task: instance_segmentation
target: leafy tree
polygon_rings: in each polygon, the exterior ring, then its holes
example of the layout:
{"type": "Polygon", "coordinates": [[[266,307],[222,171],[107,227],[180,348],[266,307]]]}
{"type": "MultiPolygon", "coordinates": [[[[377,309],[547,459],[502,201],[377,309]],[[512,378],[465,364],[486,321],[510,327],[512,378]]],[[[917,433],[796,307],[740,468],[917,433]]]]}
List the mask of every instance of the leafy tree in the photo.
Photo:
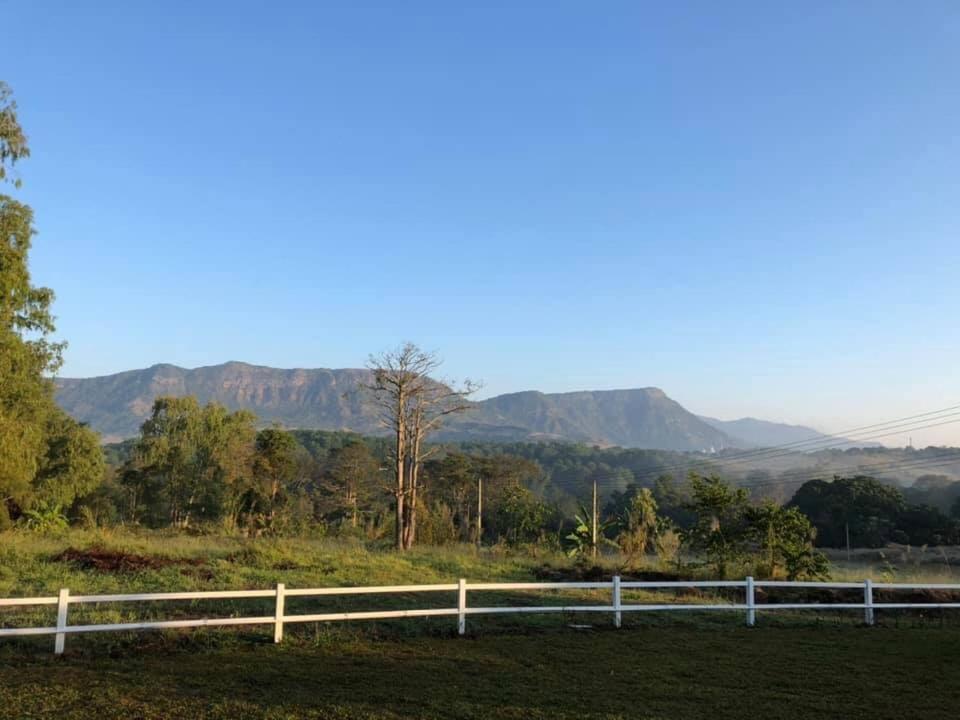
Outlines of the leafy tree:
{"type": "MultiPolygon", "coordinates": [[[[431,495],[444,503],[450,509],[459,539],[465,543],[475,538],[476,525],[476,514],[478,499],[478,478],[482,477],[479,464],[475,458],[461,453],[449,453],[442,458],[428,461],[424,468],[424,475],[431,489],[431,495]]],[[[488,501],[494,484],[487,481],[488,501]]]]}
{"type": "Polygon", "coordinates": [[[917,545],[954,545],[960,543],[960,522],[947,516],[938,509],[927,505],[908,505],[901,513],[897,522],[897,530],[892,534],[895,541],[897,535],[902,534],[907,542],[917,545]]]}
{"type": "Polygon", "coordinates": [[[49,414],[45,430],[45,447],[34,483],[34,492],[42,501],[68,507],[78,498],[91,493],[102,482],[106,468],[104,456],[99,443],[99,435],[83,424],[75,421],[60,410],[49,414]]]}
{"type": "Polygon", "coordinates": [[[305,452],[290,433],[274,426],[257,432],[255,440],[252,472],[241,505],[241,513],[245,517],[247,526],[254,535],[280,532],[283,521],[287,520],[297,491],[306,483],[305,452]]]}
{"type": "Polygon", "coordinates": [[[457,541],[459,533],[454,521],[453,511],[445,502],[436,500],[421,507],[421,514],[422,520],[419,533],[419,541],[431,545],[446,545],[457,541]]]}
{"type": "Polygon", "coordinates": [[[660,515],[668,519],[675,525],[679,527],[686,527],[692,524],[695,518],[690,506],[690,499],[686,488],[680,488],[671,475],[661,475],[656,479],[652,490],[653,496],[658,505],[658,511],[660,515]]]}
{"type": "Polygon", "coordinates": [[[866,476],[857,476],[852,478],[835,477],[832,483],[819,480],[808,481],[798,489],[789,505],[797,508],[812,521],[817,530],[818,544],[830,547],[841,547],[845,545],[848,530],[852,545],[864,547],[881,547],[888,542],[906,506],[902,493],[897,489],[866,476]]]}
{"type": "Polygon", "coordinates": [[[748,536],[758,547],[761,559],[763,573],[771,577],[785,574],[788,580],[807,579],[825,579],[829,572],[829,565],[825,556],[814,548],[813,543],[816,533],[808,518],[795,507],[786,508],[771,501],[766,501],[759,505],[748,507],[745,514],[748,536]]]}
{"type": "Polygon", "coordinates": [[[549,508],[530,491],[519,485],[512,485],[505,488],[496,509],[496,522],[502,538],[509,544],[516,545],[537,540],[549,515],[549,508]]]}
{"type": "MultiPolygon", "coordinates": [[[[30,155],[27,138],[18,120],[16,102],[12,100],[12,91],[6,83],[0,81],[0,181],[10,181],[9,174],[18,161],[30,155]]],[[[12,181],[15,187],[19,187],[21,181],[17,178],[12,181]]]]}
{"type": "Polygon", "coordinates": [[[121,482],[121,470],[114,467],[108,467],[104,474],[104,480],[90,492],[76,498],[68,513],[68,517],[88,528],[102,527],[125,523],[135,523],[137,518],[131,488],[121,482]]]}
{"type": "Polygon", "coordinates": [[[319,468],[325,466],[334,451],[350,443],[363,442],[370,450],[373,456],[383,465],[387,462],[390,451],[390,439],[384,436],[370,437],[353,432],[297,429],[289,431],[297,441],[308,453],[319,468]]]}
{"type": "Polygon", "coordinates": [[[904,499],[909,503],[915,505],[927,505],[932,506],[944,513],[950,514],[954,503],[960,501],[960,481],[945,475],[928,475],[920,476],[910,487],[903,489],[904,499]]]}
{"type": "Polygon", "coordinates": [[[724,577],[730,564],[743,558],[746,553],[748,536],[746,523],[747,495],[744,489],[731,487],[718,477],[704,477],[692,472],[690,476],[691,494],[689,508],[695,518],[693,524],[682,532],[684,544],[692,550],[703,555],[707,563],[713,566],[718,576],[724,577]]]}
{"type": "Polygon", "coordinates": [[[380,464],[365,443],[357,440],[331,451],[321,484],[323,496],[320,502],[322,511],[335,519],[347,521],[352,528],[357,528],[362,515],[371,509],[371,501],[374,496],[380,472],[380,464]]]}
{"type": "Polygon", "coordinates": [[[619,518],[620,532],[616,542],[631,563],[637,556],[642,557],[647,551],[650,546],[655,547],[657,535],[661,522],[657,512],[657,504],[651,490],[647,488],[641,488],[631,497],[629,505],[619,518]]]}
{"type": "Polygon", "coordinates": [[[194,519],[224,519],[233,524],[240,509],[240,498],[247,488],[246,480],[250,477],[254,434],[254,416],[247,411],[230,412],[214,402],[202,408],[194,397],[159,397],[155,401],[151,415],[143,424],[133,459],[123,471],[124,483],[134,492],[141,513],[150,524],[171,524],[177,527],[187,527],[194,519]]]}
{"type": "MultiPolygon", "coordinates": [[[[54,297],[51,289],[33,286],[28,265],[28,257],[34,233],[32,209],[8,195],[0,193],[0,515],[6,518],[10,508],[18,509],[27,504],[35,477],[45,451],[48,419],[56,410],[50,377],[61,365],[63,345],[49,339],[55,328],[50,308],[54,297]]],[[[30,155],[27,140],[18,120],[16,104],[7,85],[0,81],[0,182],[10,182],[14,164],[30,155]]],[[[11,182],[17,188],[20,184],[17,178],[11,182]]]]}

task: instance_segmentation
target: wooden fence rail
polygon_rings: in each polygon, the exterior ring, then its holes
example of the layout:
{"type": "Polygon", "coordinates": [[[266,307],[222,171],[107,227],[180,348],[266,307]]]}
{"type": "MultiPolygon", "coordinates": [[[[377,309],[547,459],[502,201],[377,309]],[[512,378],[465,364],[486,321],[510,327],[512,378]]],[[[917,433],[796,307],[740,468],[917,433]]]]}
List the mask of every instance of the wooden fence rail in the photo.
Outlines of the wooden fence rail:
{"type": "Polygon", "coordinates": [[[274,642],[282,642],[284,625],[292,623],[421,617],[457,616],[458,634],[466,633],[466,616],[517,613],[596,612],[611,613],[615,627],[620,627],[623,612],[722,611],[744,612],[747,626],[754,626],[758,612],[792,610],[863,610],[865,623],[872,626],[877,611],[885,609],[915,609],[960,608],[960,602],[874,602],[874,590],[881,589],[890,591],[935,590],[960,592],[960,584],[917,584],[837,582],[756,581],[751,577],[736,581],[628,581],[614,576],[610,582],[563,582],[469,583],[463,578],[456,583],[362,587],[290,588],[280,583],[273,589],[252,590],[85,595],[71,595],[68,589],[61,589],[57,596],[0,599],[0,607],[57,605],[56,626],[0,628],[0,637],[54,635],[54,653],[63,654],[67,634],[121,631],[247,625],[274,625],[274,642]],[[274,614],[262,616],[226,617],[78,625],[67,624],[70,605],[189,600],[247,599],[273,597],[275,604],[274,614]],[[396,610],[332,612],[292,615],[286,613],[286,598],[423,592],[431,593],[456,593],[457,607],[396,610]],[[467,606],[467,592],[541,591],[546,590],[610,590],[610,605],[467,606]],[[733,588],[743,590],[743,602],[698,603],[623,604],[623,590],[685,589],[718,589],[733,588]],[[862,590],[864,602],[756,603],[756,591],[760,588],[811,588],[833,590],[862,590]]]}

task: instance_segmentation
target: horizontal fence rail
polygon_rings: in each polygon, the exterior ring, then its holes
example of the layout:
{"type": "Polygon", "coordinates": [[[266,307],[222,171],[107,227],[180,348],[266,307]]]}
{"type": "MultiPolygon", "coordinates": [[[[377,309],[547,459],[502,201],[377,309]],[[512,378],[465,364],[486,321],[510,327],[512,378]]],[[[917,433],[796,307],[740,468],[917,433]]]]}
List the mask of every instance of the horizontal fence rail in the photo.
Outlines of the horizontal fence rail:
{"type": "Polygon", "coordinates": [[[56,626],[0,628],[0,637],[54,635],[54,653],[63,654],[67,634],[247,625],[274,625],[274,642],[282,642],[284,625],[291,623],[457,616],[459,635],[465,634],[467,615],[597,612],[612,614],[614,627],[621,627],[623,612],[704,611],[744,611],[747,626],[755,625],[757,612],[809,610],[863,610],[866,625],[874,624],[876,611],[886,609],[931,609],[960,608],[960,602],[874,602],[874,591],[951,591],[960,594],[960,584],[911,584],[860,582],[824,582],[756,581],[751,577],[735,581],[625,581],[616,575],[611,581],[571,582],[468,583],[462,578],[457,583],[389,586],[309,588],[288,589],[281,583],[273,589],[251,590],[84,595],[70,595],[69,589],[62,589],[57,596],[25,598],[0,598],[0,607],[57,606],[56,626]],[[274,613],[270,615],[72,625],[67,622],[69,605],[194,600],[257,599],[274,599],[274,613]],[[420,609],[330,612],[292,615],[285,612],[287,597],[316,597],[397,593],[456,593],[456,606],[420,609]],[[611,604],[591,605],[467,606],[467,592],[547,591],[552,590],[610,590],[611,604]],[[665,590],[670,589],[737,589],[743,591],[743,600],[713,603],[662,603],[623,604],[623,590],[665,590]],[[863,591],[863,602],[757,603],[756,589],[784,588],[863,591]]]}

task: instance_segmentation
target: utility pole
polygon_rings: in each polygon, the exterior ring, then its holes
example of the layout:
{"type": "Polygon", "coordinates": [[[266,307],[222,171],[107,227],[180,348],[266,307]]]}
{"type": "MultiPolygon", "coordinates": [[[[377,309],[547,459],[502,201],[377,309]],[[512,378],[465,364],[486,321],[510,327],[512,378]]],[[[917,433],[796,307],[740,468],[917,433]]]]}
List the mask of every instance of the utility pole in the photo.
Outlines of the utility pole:
{"type": "Polygon", "coordinates": [[[482,537],[482,513],[483,509],[482,504],[482,476],[478,476],[477,481],[477,537],[476,539],[477,547],[481,547],[482,537]]]}
{"type": "Polygon", "coordinates": [[[847,562],[849,563],[851,559],[850,533],[849,528],[849,521],[845,522],[846,546],[846,550],[847,562]]]}
{"type": "Polygon", "coordinates": [[[597,486],[596,478],[593,482],[592,509],[592,557],[596,559],[598,551],[598,509],[597,486]]]}

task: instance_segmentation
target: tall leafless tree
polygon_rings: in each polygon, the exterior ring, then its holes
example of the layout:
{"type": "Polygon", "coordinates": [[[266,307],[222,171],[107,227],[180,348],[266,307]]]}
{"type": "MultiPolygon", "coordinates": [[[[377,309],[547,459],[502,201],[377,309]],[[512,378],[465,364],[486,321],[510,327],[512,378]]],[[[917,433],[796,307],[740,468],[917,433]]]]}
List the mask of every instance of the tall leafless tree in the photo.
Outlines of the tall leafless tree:
{"type": "Polygon", "coordinates": [[[478,385],[466,379],[462,384],[442,383],[432,377],[440,367],[442,361],[433,353],[425,351],[408,342],[393,350],[369,358],[368,368],[373,372],[372,382],[366,386],[377,408],[381,424],[391,432],[395,439],[393,453],[396,532],[395,541],[398,550],[411,549],[416,539],[418,497],[420,486],[420,468],[432,451],[426,449],[426,438],[441,426],[448,416],[469,410],[468,396],[478,389],[478,385]]]}

